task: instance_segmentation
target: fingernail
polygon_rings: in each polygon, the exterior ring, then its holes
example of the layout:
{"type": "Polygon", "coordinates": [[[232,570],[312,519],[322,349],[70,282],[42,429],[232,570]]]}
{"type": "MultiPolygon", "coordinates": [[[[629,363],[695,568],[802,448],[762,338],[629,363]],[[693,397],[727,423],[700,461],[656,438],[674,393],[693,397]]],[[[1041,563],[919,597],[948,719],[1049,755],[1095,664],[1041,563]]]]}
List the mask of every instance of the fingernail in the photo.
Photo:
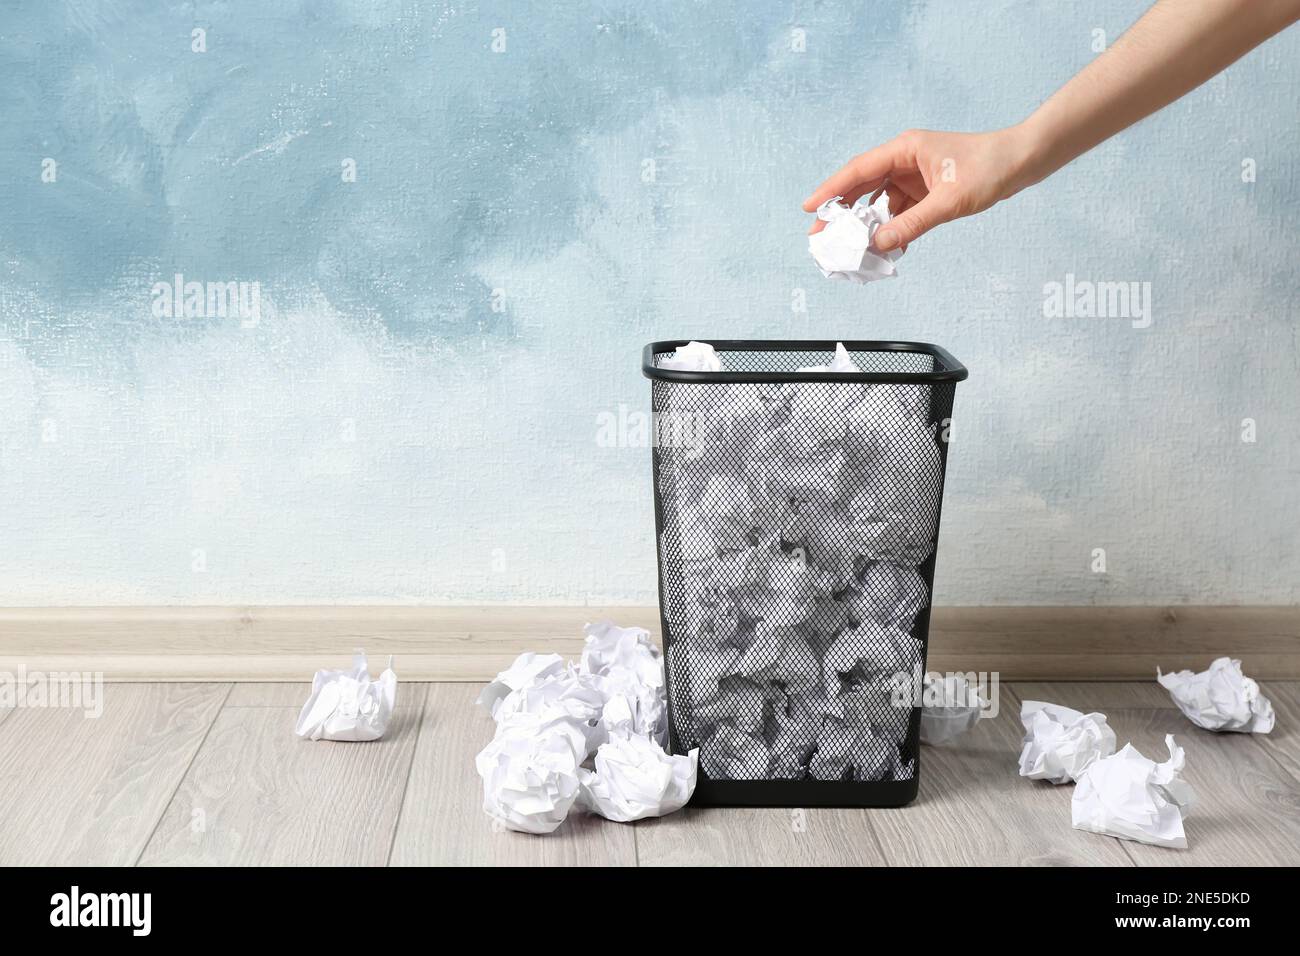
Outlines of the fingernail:
{"type": "Polygon", "coordinates": [[[887,251],[893,248],[897,244],[898,240],[897,234],[890,230],[881,230],[875,237],[877,248],[882,251],[887,251]]]}

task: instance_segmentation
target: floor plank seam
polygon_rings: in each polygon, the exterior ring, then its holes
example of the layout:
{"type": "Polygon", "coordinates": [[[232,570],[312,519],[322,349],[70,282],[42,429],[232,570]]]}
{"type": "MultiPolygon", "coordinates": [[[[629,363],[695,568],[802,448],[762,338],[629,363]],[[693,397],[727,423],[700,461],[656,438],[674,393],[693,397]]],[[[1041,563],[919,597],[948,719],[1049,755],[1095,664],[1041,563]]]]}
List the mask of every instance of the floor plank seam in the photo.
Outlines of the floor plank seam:
{"type": "Polygon", "coordinates": [[[416,719],[416,735],[411,747],[400,801],[390,837],[390,843],[385,860],[385,867],[391,867],[397,838],[405,808],[419,743],[422,735],[424,720],[432,690],[435,685],[431,683],[425,685],[420,707],[416,719]]]}
{"type": "Polygon", "coordinates": [[[162,805],[162,809],[147,838],[142,842],[140,850],[131,865],[136,868],[147,851],[170,807],[193,768],[195,761],[205,745],[212,729],[224,711],[226,703],[234,689],[235,683],[231,682],[228,686],[219,706],[214,711],[213,715],[182,773],[178,775],[177,782],[168,800],[162,805]]]}

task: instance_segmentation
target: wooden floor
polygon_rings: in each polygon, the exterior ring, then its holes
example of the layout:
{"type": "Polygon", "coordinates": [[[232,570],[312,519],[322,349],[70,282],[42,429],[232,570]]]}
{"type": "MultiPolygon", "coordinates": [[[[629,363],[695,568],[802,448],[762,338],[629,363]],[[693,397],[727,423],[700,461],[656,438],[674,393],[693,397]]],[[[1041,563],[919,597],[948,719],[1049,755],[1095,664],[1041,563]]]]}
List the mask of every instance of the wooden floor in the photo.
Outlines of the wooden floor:
{"type": "Polygon", "coordinates": [[[951,745],[924,750],[921,795],[907,808],[891,810],[691,810],[631,826],[573,815],[556,834],[537,838],[500,830],[482,813],[473,757],[491,735],[491,720],[472,704],[478,684],[401,684],[398,713],[384,741],[361,744],[300,741],[291,731],[308,687],[294,684],[109,684],[98,720],[68,709],[0,709],[0,865],[535,864],[584,865],[841,864],[856,865],[1294,865],[1300,862],[1300,683],[1272,683],[1264,688],[1278,712],[1277,730],[1268,736],[1205,733],[1189,725],[1155,682],[1126,684],[1003,684],[1000,713],[951,745]],[[1016,773],[1021,699],[1041,699],[1106,713],[1122,744],[1129,739],[1147,756],[1164,759],[1163,735],[1174,732],[1188,752],[1186,777],[1201,798],[1187,822],[1188,851],[1158,849],[1076,831],[1070,827],[1070,788],[1022,780],[1016,773]]]}

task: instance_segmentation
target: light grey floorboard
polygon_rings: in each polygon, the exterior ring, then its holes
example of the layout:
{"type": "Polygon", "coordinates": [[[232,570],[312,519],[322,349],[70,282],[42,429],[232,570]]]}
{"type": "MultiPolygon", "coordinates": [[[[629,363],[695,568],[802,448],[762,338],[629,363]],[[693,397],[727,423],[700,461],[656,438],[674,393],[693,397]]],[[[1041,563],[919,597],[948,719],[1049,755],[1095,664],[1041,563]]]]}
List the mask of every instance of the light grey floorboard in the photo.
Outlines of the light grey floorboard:
{"type": "Polygon", "coordinates": [[[140,853],[191,762],[230,688],[229,684],[105,684],[101,717],[87,718],[82,710],[67,708],[19,708],[0,722],[0,865],[131,865],[140,853]]]}
{"type": "Polygon", "coordinates": [[[791,865],[878,866],[885,862],[871,825],[871,810],[811,809],[688,808],[676,814],[637,823],[638,860],[642,866],[784,866],[791,865]]]}
{"type": "Polygon", "coordinates": [[[1289,771],[1293,777],[1300,779],[1300,682],[1274,682],[1263,685],[1262,690],[1274,706],[1276,717],[1275,729],[1269,734],[1254,736],[1259,745],[1289,771]]]}
{"type": "Polygon", "coordinates": [[[383,740],[360,743],[302,740],[292,733],[301,700],[292,706],[236,706],[223,708],[142,856],[140,865],[382,865],[386,862],[412,758],[426,684],[406,684],[398,691],[406,705],[399,707],[383,740]]]}

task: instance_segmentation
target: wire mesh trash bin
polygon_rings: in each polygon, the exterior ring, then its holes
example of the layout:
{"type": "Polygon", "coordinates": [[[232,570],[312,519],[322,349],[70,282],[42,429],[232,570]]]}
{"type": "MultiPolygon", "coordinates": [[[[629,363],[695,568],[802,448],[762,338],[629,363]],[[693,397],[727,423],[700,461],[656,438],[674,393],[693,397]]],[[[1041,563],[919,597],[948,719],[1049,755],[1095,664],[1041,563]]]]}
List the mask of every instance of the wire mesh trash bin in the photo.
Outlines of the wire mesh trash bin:
{"type": "Polygon", "coordinates": [[[898,806],[913,799],[919,784],[920,688],[925,665],[936,547],[954,391],[968,371],[945,350],[925,343],[862,341],[844,343],[857,371],[828,371],[836,342],[763,340],[712,342],[723,371],[683,371],[661,366],[685,342],[661,341],[645,346],[642,368],[652,387],[654,493],[661,611],[672,753],[700,749],[700,771],[693,804],[740,806],[898,806]]]}

